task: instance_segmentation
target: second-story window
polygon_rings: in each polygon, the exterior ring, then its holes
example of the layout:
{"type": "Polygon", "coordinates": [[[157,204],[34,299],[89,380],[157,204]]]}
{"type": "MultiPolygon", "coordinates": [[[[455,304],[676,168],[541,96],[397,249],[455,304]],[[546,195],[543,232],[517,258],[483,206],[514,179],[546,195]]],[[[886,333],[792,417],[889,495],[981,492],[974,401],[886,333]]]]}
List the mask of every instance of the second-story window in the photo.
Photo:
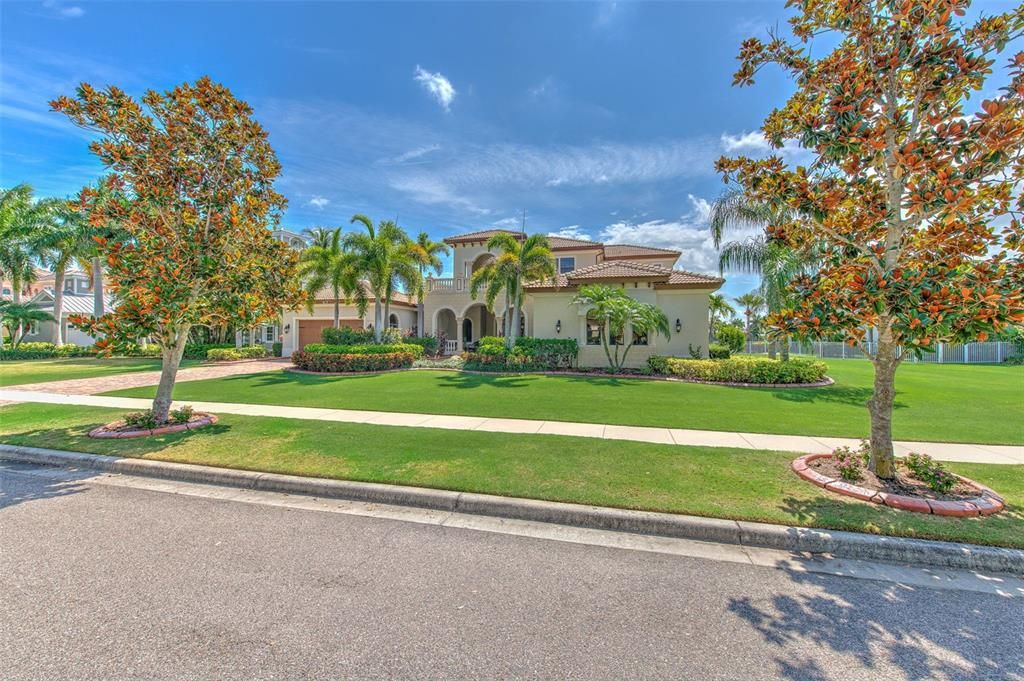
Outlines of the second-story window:
{"type": "Polygon", "coordinates": [[[576,268],[574,256],[564,256],[557,259],[558,274],[564,274],[572,271],[576,268]]]}

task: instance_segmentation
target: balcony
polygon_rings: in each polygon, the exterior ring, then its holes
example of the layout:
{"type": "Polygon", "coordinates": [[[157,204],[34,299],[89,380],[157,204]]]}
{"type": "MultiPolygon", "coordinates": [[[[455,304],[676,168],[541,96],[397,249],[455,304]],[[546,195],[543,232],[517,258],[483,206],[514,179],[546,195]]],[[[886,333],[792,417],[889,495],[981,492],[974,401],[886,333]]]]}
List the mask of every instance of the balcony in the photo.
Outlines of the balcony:
{"type": "Polygon", "coordinates": [[[469,280],[464,277],[438,278],[428,277],[426,281],[426,288],[428,293],[443,294],[468,294],[469,288],[469,280]]]}

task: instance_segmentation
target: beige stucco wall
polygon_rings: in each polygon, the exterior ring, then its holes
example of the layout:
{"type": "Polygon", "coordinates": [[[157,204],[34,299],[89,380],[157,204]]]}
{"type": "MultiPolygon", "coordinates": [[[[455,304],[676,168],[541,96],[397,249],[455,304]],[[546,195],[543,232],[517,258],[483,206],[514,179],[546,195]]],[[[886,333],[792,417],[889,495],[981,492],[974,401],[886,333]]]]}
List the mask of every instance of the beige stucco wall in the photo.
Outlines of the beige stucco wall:
{"type": "MultiPolygon", "coordinates": [[[[311,319],[334,320],[334,307],[332,303],[315,304],[312,313],[305,307],[292,311],[285,311],[282,315],[282,356],[289,356],[297,349],[298,339],[298,326],[297,321],[303,319],[311,319]]],[[[417,316],[416,310],[403,306],[392,306],[390,312],[398,317],[399,327],[403,332],[408,332],[416,326],[417,316]]],[[[345,320],[353,320],[360,318],[354,305],[340,305],[340,319],[345,320]]],[[[372,302],[368,308],[366,318],[362,320],[363,329],[372,326],[374,315],[374,308],[372,302]]]]}
{"type": "MultiPolygon", "coordinates": [[[[664,311],[669,320],[671,339],[660,336],[650,338],[648,346],[634,346],[629,352],[627,366],[642,367],[650,355],[689,356],[689,346],[701,346],[702,355],[707,356],[708,318],[708,295],[715,289],[655,289],[645,282],[626,283],[625,290],[633,298],[655,305],[664,311]],[[676,334],[675,325],[677,319],[681,321],[682,331],[676,334]]],[[[530,335],[542,338],[575,338],[580,346],[579,365],[584,366],[603,366],[608,363],[601,345],[592,346],[586,345],[586,311],[571,302],[576,291],[567,290],[529,294],[527,298],[530,320],[530,335]],[[556,333],[556,323],[561,320],[561,333],[556,333]]]]}

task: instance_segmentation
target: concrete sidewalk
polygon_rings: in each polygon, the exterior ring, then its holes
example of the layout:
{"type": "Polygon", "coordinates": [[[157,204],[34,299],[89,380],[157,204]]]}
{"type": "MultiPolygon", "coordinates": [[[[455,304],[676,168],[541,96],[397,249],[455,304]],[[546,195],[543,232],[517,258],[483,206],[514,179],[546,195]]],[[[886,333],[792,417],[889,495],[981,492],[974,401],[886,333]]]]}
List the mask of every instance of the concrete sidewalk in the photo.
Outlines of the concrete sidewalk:
{"type": "MultiPolygon", "coordinates": [[[[561,435],[615,440],[638,441],[672,445],[684,445],[814,453],[827,452],[839,446],[858,446],[859,440],[852,438],[764,434],[612,425],[588,423],[373,411],[214,402],[188,401],[197,410],[223,414],[412,427],[507,433],[561,435]]],[[[895,442],[897,456],[913,451],[923,452],[943,461],[1001,464],[1024,464],[1024,446],[941,443],[895,442]]],[[[0,389],[0,401],[60,404],[129,409],[145,409],[151,406],[150,399],[86,395],[73,395],[18,389],[0,389]]]]}

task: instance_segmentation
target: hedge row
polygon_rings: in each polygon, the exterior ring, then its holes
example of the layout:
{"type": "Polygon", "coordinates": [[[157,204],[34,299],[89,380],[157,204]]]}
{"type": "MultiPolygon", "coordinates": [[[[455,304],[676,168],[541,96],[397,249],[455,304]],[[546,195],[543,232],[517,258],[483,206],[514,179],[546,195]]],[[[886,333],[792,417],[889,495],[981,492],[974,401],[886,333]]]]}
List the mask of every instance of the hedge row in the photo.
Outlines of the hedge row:
{"type": "Polygon", "coordinates": [[[318,354],[358,354],[362,355],[381,354],[410,353],[417,359],[423,356],[424,352],[423,346],[409,343],[387,344],[370,344],[342,345],[317,343],[305,345],[304,352],[318,354]]]}
{"type": "Polygon", "coordinates": [[[733,358],[724,360],[667,358],[658,358],[652,357],[648,364],[655,372],[664,372],[663,367],[671,374],[686,379],[703,381],[760,384],[803,384],[821,382],[825,377],[827,366],[824,362],[816,360],[792,359],[785,361],[762,358],[733,358]]]}
{"type": "Polygon", "coordinates": [[[267,357],[266,349],[262,346],[256,345],[251,345],[238,348],[231,347],[223,348],[212,348],[206,352],[206,359],[213,361],[235,361],[245,359],[253,359],[267,357]]]}
{"type": "Polygon", "coordinates": [[[484,337],[479,340],[477,351],[465,355],[467,369],[482,371],[546,371],[572,368],[575,364],[578,354],[578,345],[575,339],[546,339],[527,337],[518,337],[511,351],[506,348],[504,339],[497,337],[484,337]]]}
{"type": "Polygon", "coordinates": [[[384,354],[355,354],[321,353],[301,351],[291,354],[292,363],[298,368],[306,371],[335,373],[380,371],[411,367],[416,358],[409,352],[396,352],[384,354]]]}
{"type": "Polygon", "coordinates": [[[329,327],[323,329],[321,335],[324,344],[343,345],[371,344],[374,340],[374,336],[372,330],[360,329],[355,329],[347,327],[337,328],[329,327]]]}
{"type": "Polygon", "coordinates": [[[19,344],[18,349],[12,349],[11,345],[5,344],[3,350],[0,350],[0,360],[48,359],[53,358],[79,357],[92,356],[97,352],[93,346],[79,346],[72,344],[65,344],[59,347],[52,343],[46,342],[24,342],[19,344]]]}

